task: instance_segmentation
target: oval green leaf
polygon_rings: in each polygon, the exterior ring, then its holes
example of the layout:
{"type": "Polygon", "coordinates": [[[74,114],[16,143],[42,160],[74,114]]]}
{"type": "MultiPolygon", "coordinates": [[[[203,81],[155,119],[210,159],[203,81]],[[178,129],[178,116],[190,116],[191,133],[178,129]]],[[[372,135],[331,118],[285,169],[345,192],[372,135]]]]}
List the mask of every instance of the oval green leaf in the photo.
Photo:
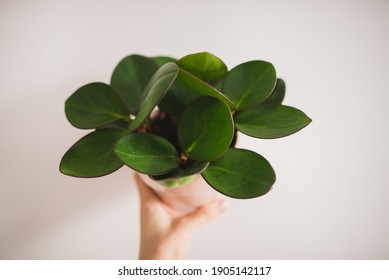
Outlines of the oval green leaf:
{"type": "Polygon", "coordinates": [[[281,106],[273,107],[261,106],[247,111],[239,112],[235,115],[235,121],[237,129],[243,133],[253,137],[268,139],[284,137],[294,133],[300,130],[309,124],[311,120],[306,114],[296,108],[280,105],[281,106]]]}
{"type": "Polygon", "coordinates": [[[200,96],[183,85],[179,80],[175,80],[174,82],[165,96],[158,105],[158,106],[162,111],[171,115],[180,116],[187,105],[200,96]]]}
{"type": "Polygon", "coordinates": [[[257,197],[266,194],[271,188],[275,181],[276,177],[274,170],[268,161],[263,157],[252,151],[234,148],[230,148],[224,155],[215,161],[211,162],[207,169],[201,174],[207,183],[217,191],[227,196],[234,198],[245,199],[257,197]]]}
{"type": "Polygon", "coordinates": [[[116,146],[115,152],[122,161],[131,168],[142,173],[156,175],[168,172],[177,167],[180,161],[173,145],[162,137],[150,134],[136,133],[127,135],[119,140],[116,146]]]}
{"type": "Polygon", "coordinates": [[[113,172],[120,168],[123,164],[117,157],[114,152],[115,145],[118,140],[126,134],[125,131],[110,129],[103,130],[97,130],[87,135],[74,144],[64,155],[60,163],[60,171],[64,174],[77,177],[87,177],[85,178],[103,176],[113,172]]]}
{"type": "Polygon", "coordinates": [[[188,105],[181,117],[178,127],[178,137],[180,146],[192,159],[200,161],[210,161],[219,157],[227,150],[231,143],[234,132],[234,126],[231,112],[225,103],[212,97],[200,97],[188,105]]]}
{"type": "Polygon", "coordinates": [[[139,55],[130,55],[121,60],[114,70],[111,79],[111,84],[118,92],[128,108],[128,109],[132,114],[136,115],[139,109],[140,101],[142,97],[142,93],[151,78],[158,68],[156,63],[152,59],[139,55]]]}
{"type": "Polygon", "coordinates": [[[208,167],[209,163],[210,162],[203,162],[193,161],[189,166],[185,167],[185,168],[179,165],[176,168],[169,172],[164,174],[158,175],[151,175],[150,178],[154,180],[159,180],[157,181],[173,178],[181,178],[191,176],[202,172],[208,167]]]}
{"type": "Polygon", "coordinates": [[[65,113],[67,118],[72,125],[78,128],[84,129],[88,129],[100,127],[121,119],[128,119],[129,112],[120,97],[115,90],[108,85],[103,83],[90,83],[76,90],[65,102],[65,113]]]}
{"type": "Polygon", "coordinates": [[[282,101],[283,101],[285,96],[286,88],[285,82],[281,79],[278,78],[277,81],[276,85],[269,97],[260,105],[272,106],[276,106],[281,105],[282,101]]]}
{"type": "Polygon", "coordinates": [[[227,104],[229,108],[233,109],[235,108],[232,102],[222,93],[207,83],[188,72],[182,69],[180,69],[178,77],[179,81],[188,88],[194,92],[202,96],[208,96],[213,97],[227,104]]]}
{"type": "Polygon", "coordinates": [[[213,82],[219,80],[227,74],[227,67],[224,62],[214,55],[208,52],[197,53],[188,55],[184,57],[177,61],[177,65],[182,69],[188,72],[202,80],[208,82],[213,82]]]}
{"type": "Polygon", "coordinates": [[[235,106],[237,110],[245,110],[258,105],[266,99],[271,93],[276,84],[276,72],[274,67],[271,63],[264,61],[251,61],[239,65],[232,69],[225,77],[223,85],[223,92],[235,106]]]}
{"type": "MultiPolygon", "coordinates": [[[[164,112],[173,115],[178,116],[181,114],[187,104],[194,100],[198,96],[187,88],[183,86],[181,82],[176,79],[168,91],[165,96],[160,102],[157,106],[164,112]]],[[[160,67],[169,62],[176,62],[177,60],[173,58],[163,56],[153,57],[153,59],[159,67],[160,67]]]]}
{"type": "Polygon", "coordinates": [[[224,77],[218,80],[213,83],[212,84],[213,87],[220,92],[221,92],[223,88],[224,78],[224,77]]]}
{"type": "Polygon", "coordinates": [[[160,67],[169,62],[176,62],[177,60],[173,58],[165,56],[156,56],[158,57],[153,57],[152,59],[156,64],[159,68],[160,67]]]}
{"type": "Polygon", "coordinates": [[[161,67],[158,70],[153,76],[146,87],[142,96],[141,105],[135,119],[129,124],[129,130],[132,131],[136,129],[145,121],[152,111],[160,101],[165,95],[169,89],[176,78],[178,74],[179,69],[175,63],[170,62],[165,64],[161,67]]]}
{"type": "Polygon", "coordinates": [[[127,130],[128,125],[128,121],[120,120],[113,122],[107,125],[96,128],[97,130],[108,129],[115,129],[124,131],[128,132],[128,128],[127,130]]]}

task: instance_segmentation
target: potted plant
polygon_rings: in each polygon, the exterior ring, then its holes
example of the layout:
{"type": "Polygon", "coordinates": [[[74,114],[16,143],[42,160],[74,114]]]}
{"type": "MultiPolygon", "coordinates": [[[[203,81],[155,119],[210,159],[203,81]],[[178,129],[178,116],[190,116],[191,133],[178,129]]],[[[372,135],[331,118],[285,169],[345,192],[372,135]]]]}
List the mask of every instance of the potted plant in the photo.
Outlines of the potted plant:
{"type": "MultiPolygon", "coordinates": [[[[266,194],[275,182],[276,176],[271,164],[262,156],[252,151],[235,147],[237,132],[261,139],[269,139],[287,136],[298,131],[308,125],[312,121],[302,111],[282,104],[285,93],[285,82],[277,77],[275,68],[271,63],[259,60],[246,62],[228,70],[226,66],[219,58],[208,52],[203,52],[188,55],[178,60],[167,57],[157,57],[149,58],[138,55],[127,56],[117,65],[112,74],[110,85],[98,82],[88,84],[77,89],[65,102],[66,117],[74,127],[94,130],[73,145],[64,155],[60,164],[60,171],[67,175],[86,178],[103,176],[111,173],[126,165],[168,189],[179,186],[201,176],[211,188],[226,196],[241,199],[253,198],[266,194]]],[[[183,186],[181,191],[186,192],[183,186]]]]}

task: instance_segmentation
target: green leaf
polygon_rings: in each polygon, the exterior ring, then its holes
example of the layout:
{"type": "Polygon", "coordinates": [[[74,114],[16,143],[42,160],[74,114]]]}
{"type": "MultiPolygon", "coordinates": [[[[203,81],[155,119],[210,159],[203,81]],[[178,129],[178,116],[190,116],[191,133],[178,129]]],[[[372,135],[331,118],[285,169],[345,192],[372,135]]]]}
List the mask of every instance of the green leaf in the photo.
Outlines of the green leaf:
{"type": "Polygon", "coordinates": [[[136,115],[139,109],[140,101],[142,97],[142,93],[147,84],[151,78],[158,68],[155,62],[151,59],[143,56],[137,55],[130,55],[121,60],[114,70],[111,79],[111,84],[118,92],[122,98],[125,102],[129,110],[132,114],[136,115]]]}
{"type": "Polygon", "coordinates": [[[155,73],[146,87],[142,96],[141,105],[138,113],[133,121],[129,125],[129,130],[133,131],[139,127],[147,118],[152,111],[164,96],[176,78],[179,70],[175,63],[170,62],[165,64],[155,73]]]}
{"type": "Polygon", "coordinates": [[[180,59],[177,64],[180,68],[188,72],[202,80],[208,82],[213,82],[223,77],[227,74],[227,68],[223,61],[222,62],[219,58],[208,52],[197,53],[188,55],[180,59]]]}
{"type": "Polygon", "coordinates": [[[65,102],[65,113],[67,118],[72,125],[78,128],[85,129],[100,127],[121,119],[128,119],[129,112],[118,94],[110,86],[103,83],[92,83],[84,86],[75,91],[65,102]]]}
{"type": "Polygon", "coordinates": [[[151,175],[150,178],[154,180],[162,180],[174,178],[180,178],[189,176],[197,174],[202,172],[208,167],[209,163],[210,162],[203,162],[193,161],[189,166],[185,167],[185,168],[179,165],[176,168],[169,172],[164,174],[158,175],[151,175]]]}
{"type": "Polygon", "coordinates": [[[239,112],[235,115],[235,121],[237,129],[247,135],[259,138],[263,138],[267,139],[283,137],[294,133],[300,130],[309,124],[311,120],[306,114],[296,108],[280,105],[281,106],[274,107],[260,106],[250,110],[239,112]]]}
{"type": "Polygon", "coordinates": [[[117,141],[127,133],[125,131],[110,129],[103,130],[97,130],[87,135],[74,144],[65,154],[62,159],[60,165],[60,171],[64,174],[77,177],[97,177],[106,175],[115,171],[120,168],[123,164],[117,157],[114,152],[114,148],[117,141]]]}
{"type": "Polygon", "coordinates": [[[164,56],[160,56],[156,57],[153,57],[152,60],[156,63],[158,67],[160,67],[169,62],[174,62],[174,64],[177,60],[173,58],[164,56]]]}
{"type": "MultiPolygon", "coordinates": [[[[195,99],[198,95],[194,93],[187,88],[183,86],[181,82],[176,79],[168,91],[165,96],[160,102],[157,106],[164,112],[172,115],[179,116],[186,106],[188,104],[195,99]]],[[[158,57],[154,57],[153,59],[159,67],[160,67],[169,62],[176,62],[177,60],[170,57],[160,56],[158,57]]]]}
{"type": "Polygon", "coordinates": [[[115,129],[124,131],[128,132],[128,128],[127,130],[128,125],[128,121],[119,120],[114,122],[113,122],[107,125],[96,128],[97,130],[108,129],[115,129]]]}
{"type": "Polygon", "coordinates": [[[183,85],[179,80],[175,80],[171,87],[165,96],[158,105],[158,106],[162,111],[171,115],[180,116],[187,105],[200,96],[183,85]]]}
{"type": "Polygon", "coordinates": [[[260,105],[272,106],[276,106],[281,105],[282,101],[284,100],[286,88],[285,82],[281,79],[278,78],[277,81],[276,85],[269,97],[260,105]]]}
{"type": "Polygon", "coordinates": [[[173,145],[162,137],[150,134],[136,133],[127,135],[119,140],[116,146],[115,152],[123,162],[131,168],[142,173],[156,175],[168,172],[177,167],[180,161],[173,145]]]}
{"type": "Polygon", "coordinates": [[[252,151],[234,148],[230,148],[224,155],[215,161],[211,162],[207,169],[202,174],[203,177],[207,182],[211,186],[217,191],[227,196],[235,198],[244,199],[257,197],[266,194],[274,183],[276,178],[275,172],[269,162],[263,157],[252,151]]]}
{"type": "Polygon", "coordinates": [[[229,147],[233,138],[234,128],[231,112],[225,103],[211,97],[201,97],[190,103],[181,116],[178,127],[178,137],[180,146],[192,159],[200,161],[210,161],[215,159],[222,155],[229,147]]]}
{"type": "Polygon", "coordinates": [[[212,82],[212,86],[220,92],[221,92],[223,88],[224,78],[222,78],[218,80],[213,83],[212,82]]]}
{"type": "Polygon", "coordinates": [[[202,96],[208,96],[216,98],[228,105],[229,108],[233,109],[235,108],[231,101],[222,93],[207,83],[188,72],[182,69],[180,69],[178,77],[179,81],[188,88],[194,92],[202,96]]]}
{"type": "MultiPolygon", "coordinates": [[[[170,178],[161,180],[157,180],[159,185],[163,186],[167,188],[175,188],[183,185],[192,181],[196,178],[196,175],[191,175],[189,176],[177,178],[170,178]]],[[[150,175],[149,176],[150,178],[150,175]]]]}
{"type": "Polygon", "coordinates": [[[263,61],[251,61],[239,65],[232,69],[225,77],[223,87],[223,92],[235,106],[237,110],[245,110],[258,105],[266,99],[271,93],[276,84],[276,72],[274,67],[271,63],[263,61]]]}

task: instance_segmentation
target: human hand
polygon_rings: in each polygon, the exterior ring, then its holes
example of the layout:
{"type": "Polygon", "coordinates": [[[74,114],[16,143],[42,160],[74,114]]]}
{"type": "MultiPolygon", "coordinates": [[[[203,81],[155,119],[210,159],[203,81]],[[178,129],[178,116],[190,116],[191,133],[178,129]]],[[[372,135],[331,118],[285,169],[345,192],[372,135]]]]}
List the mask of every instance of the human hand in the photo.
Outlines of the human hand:
{"type": "Polygon", "coordinates": [[[141,223],[141,242],[140,246],[139,259],[181,259],[186,255],[191,243],[193,235],[198,228],[205,223],[212,220],[224,212],[227,208],[227,203],[222,200],[217,200],[211,203],[201,207],[194,211],[188,214],[180,215],[176,213],[160,199],[158,195],[141,180],[137,173],[135,179],[138,189],[140,197],[141,223]]]}

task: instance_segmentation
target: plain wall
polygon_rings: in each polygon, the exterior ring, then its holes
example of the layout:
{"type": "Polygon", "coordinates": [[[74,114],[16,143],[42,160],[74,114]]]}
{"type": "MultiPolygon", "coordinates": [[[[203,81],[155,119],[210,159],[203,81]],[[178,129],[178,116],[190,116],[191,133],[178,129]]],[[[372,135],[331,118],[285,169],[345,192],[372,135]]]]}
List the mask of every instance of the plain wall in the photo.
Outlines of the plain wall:
{"type": "Polygon", "coordinates": [[[178,58],[190,53],[208,51],[223,59],[229,68],[249,60],[266,60],[272,62],[287,85],[285,104],[300,108],[314,120],[308,127],[290,137],[274,140],[261,140],[240,136],[238,146],[254,150],[267,158],[277,171],[277,181],[271,193],[260,198],[244,201],[230,199],[230,209],[220,218],[202,228],[196,235],[188,259],[389,259],[389,253],[389,112],[388,72],[389,58],[389,2],[383,0],[357,1],[203,1],[146,0],[140,1],[0,1],[0,259],[137,259],[139,241],[138,199],[130,169],[124,167],[114,174],[96,179],[78,179],[61,175],[58,170],[59,161],[68,148],[87,132],[72,127],[64,116],[64,100],[79,87],[93,81],[109,82],[113,68],[124,56],[135,53],[149,56],[166,55],[178,58]]]}

